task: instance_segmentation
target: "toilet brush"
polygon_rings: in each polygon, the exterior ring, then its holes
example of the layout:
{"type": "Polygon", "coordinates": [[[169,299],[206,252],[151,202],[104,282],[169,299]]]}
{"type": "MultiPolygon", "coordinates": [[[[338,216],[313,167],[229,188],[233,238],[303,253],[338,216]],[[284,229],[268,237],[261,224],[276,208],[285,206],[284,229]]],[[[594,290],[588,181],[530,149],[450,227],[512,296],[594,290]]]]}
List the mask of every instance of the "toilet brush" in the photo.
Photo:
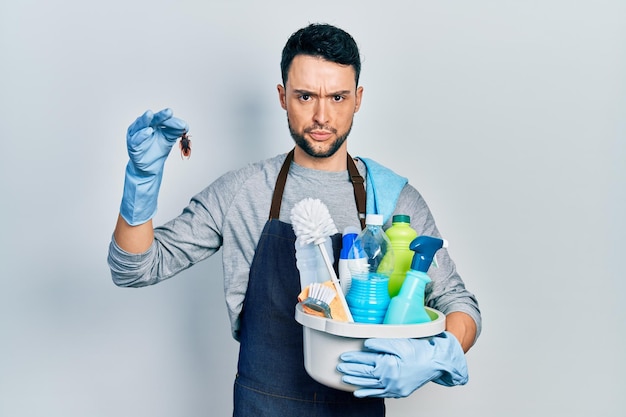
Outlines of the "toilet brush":
{"type": "Polygon", "coordinates": [[[315,244],[319,249],[340,301],[346,313],[348,322],[354,322],[338,279],[323,242],[338,231],[325,204],[320,199],[306,198],[295,204],[291,211],[291,220],[293,229],[297,237],[305,244],[315,244]]]}

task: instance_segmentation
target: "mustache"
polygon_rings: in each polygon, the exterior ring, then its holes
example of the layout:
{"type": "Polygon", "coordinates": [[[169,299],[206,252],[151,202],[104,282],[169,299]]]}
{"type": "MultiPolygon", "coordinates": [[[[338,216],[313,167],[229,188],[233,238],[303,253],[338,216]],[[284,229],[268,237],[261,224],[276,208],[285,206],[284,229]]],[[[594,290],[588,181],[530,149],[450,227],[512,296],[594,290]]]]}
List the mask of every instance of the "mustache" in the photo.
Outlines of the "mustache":
{"type": "Polygon", "coordinates": [[[318,124],[315,124],[315,125],[308,127],[304,129],[304,133],[310,133],[313,131],[319,130],[331,132],[331,133],[336,134],[337,130],[334,128],[330,126],[326,126],[318,124]]]}

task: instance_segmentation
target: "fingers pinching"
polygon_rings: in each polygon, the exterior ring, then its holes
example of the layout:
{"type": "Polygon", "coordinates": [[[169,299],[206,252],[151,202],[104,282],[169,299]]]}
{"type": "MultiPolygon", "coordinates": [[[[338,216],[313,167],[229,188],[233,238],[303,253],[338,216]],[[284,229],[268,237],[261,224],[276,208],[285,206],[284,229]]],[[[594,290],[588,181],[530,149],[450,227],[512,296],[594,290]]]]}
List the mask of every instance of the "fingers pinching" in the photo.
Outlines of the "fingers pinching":
{"type": "Polygon", "coordinates": [[[189,127],[187,123],[183,120],[175,117],[172,117],[165,121],[161,125],[161,130],[166,138],[172,141],[178,138],[184,133],[189,131],[189,127]]]}
{"type": "Polygon", "coordinates": [[[160,125],[173,116],[173,111],[169,108],[165,108],[155,113],[151,123],[149,124],[154,128],[155,128],[160,125]]]}
{"type": "Polygon", "coordinates": [[[166,108],[154,113],[150,109],[140,116],[129,126],[127,134],[127,143],[130,151],[139,152],[146,147],[151,145],[154,140],[158,141],[158,138],[164,139],[169,146],[185,133],[189,131],[189,126],[184,120],[174,117],[172,109],[166,108]]]}

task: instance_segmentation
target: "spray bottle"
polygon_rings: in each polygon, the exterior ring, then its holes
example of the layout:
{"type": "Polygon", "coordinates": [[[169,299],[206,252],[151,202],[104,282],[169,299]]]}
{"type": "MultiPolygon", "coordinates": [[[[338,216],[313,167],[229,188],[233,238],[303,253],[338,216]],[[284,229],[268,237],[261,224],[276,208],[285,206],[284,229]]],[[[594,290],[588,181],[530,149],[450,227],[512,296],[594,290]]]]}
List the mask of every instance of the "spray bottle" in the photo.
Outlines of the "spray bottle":
{"type": "Polygon", "coordinates": [[[431,280],[427,273],[432,262],[436,252],[443,247],[447,247],[447,242],[446,240],[428,236],[419,236],[412,241],[409,247],[414,251],[414,254],[410,269],[407,273],[401,288],[399,294],[392,299],[387,310],[384,321],[385,324],[415,324],[419,323],[430,322],[431,319],[424,307],[424,295],[425,287],[431,280]]]}

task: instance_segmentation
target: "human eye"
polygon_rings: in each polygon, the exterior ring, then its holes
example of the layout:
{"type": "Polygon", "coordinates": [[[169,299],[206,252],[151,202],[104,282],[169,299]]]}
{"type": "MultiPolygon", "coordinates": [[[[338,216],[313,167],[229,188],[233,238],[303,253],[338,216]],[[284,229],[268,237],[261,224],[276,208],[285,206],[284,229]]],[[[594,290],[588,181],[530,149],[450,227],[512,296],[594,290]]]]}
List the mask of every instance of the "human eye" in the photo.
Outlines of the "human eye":
{"type": "Polygon", "coordinates": [[[345,100],[345,96],[340,94],[336,94],[338,95],[334,95],[332,98],[333,101],[338,103],[343,101],[345,100]]]}
{"type": "Polygon", "coordinates": [[[298,97],[301,101],[310,101],[311,99],[311,98],[310,94],[304,93],[300,93],[298,97]]]}

